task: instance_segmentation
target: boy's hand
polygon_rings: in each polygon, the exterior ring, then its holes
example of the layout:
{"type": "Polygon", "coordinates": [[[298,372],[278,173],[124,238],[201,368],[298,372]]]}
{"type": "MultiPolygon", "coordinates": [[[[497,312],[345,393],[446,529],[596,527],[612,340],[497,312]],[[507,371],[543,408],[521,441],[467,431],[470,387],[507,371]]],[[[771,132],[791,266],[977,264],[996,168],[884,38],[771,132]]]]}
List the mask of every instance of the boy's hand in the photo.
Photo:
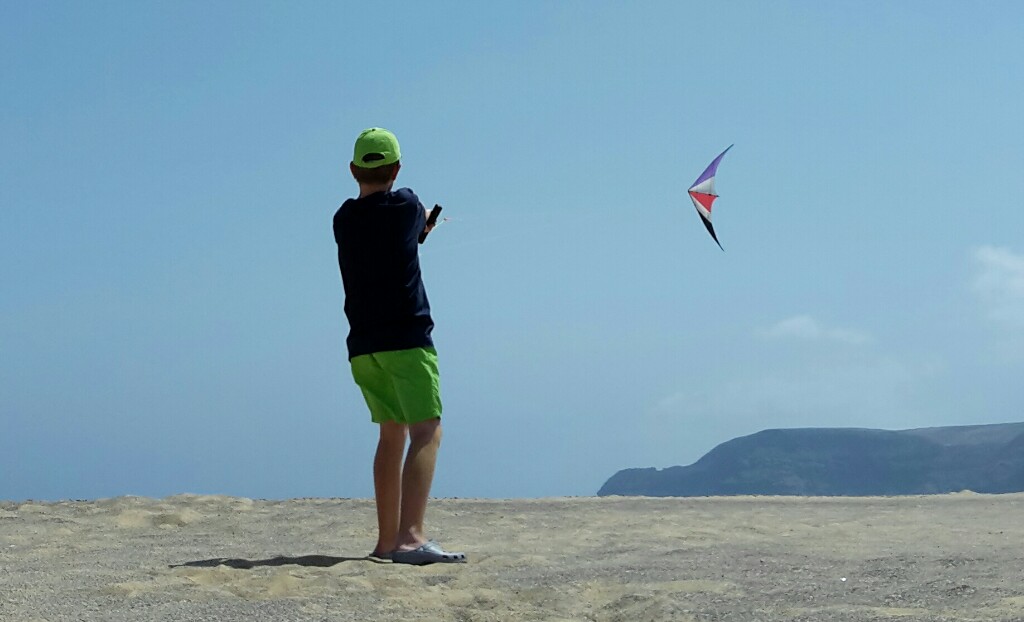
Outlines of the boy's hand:
{"type": "Polygon", "coordinates": [[[422,244],[425,240],[427,236],[435,227],[437,223],[438,217],[443,208],[439,205],[435,204],[434,208],[428,213],[425,227],[419,238],[419,243],[422,244]]]}

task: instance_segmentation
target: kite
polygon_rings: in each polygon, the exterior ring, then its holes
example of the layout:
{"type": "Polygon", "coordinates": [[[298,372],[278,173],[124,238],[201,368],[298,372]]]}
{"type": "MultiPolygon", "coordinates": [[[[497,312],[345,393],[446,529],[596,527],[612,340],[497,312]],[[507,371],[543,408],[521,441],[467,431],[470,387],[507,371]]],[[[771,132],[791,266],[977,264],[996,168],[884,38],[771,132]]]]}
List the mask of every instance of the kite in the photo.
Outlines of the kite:
{"type": "Polygon", "coordinates": [[[715,192],[714,182],[717,169],[720,162],[732,146],[731,144],[727,149],[714,159],[688,190],[689,195],[706,228],[716,243],[724,251],[713,228],[711,221],[711,211],[713,202],[718,196],[715,192]]]}

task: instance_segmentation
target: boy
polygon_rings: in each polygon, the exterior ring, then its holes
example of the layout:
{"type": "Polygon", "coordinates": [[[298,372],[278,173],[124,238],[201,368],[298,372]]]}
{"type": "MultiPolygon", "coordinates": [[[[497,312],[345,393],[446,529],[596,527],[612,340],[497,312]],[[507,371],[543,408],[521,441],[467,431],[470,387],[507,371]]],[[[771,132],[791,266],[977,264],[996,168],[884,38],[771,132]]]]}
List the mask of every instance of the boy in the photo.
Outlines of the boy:
{"type": "Polygon", "coordinates": [[[420,565],[441,562],[466,562],[465,554],[447,552],[424,536],[423,521],[441,438],[439,374],[431,335],[433,324],[417,258],[420,232],[429,232],[425,209],[411,189],[391,190],[401,167],[399,143],[392,132],[372,127],[358,136],[350,169],[359,186],[359,198],[346,200],[333,217],[333,226],[345,295],[345,312],[350,325],[347,345],[353,377],[361,391],[380,433],[373,467],[379,538],[371,556],[399,563],[420,565]],[[402,464],[407,438],[410,446],[402,464]]]}

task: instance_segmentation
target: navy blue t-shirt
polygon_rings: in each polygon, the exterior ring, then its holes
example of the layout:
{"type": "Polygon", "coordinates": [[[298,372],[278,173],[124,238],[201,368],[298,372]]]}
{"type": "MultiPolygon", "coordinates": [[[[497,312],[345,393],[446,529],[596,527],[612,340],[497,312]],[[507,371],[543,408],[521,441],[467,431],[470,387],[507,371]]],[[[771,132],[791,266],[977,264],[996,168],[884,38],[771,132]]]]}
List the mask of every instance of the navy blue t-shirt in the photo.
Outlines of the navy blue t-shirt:
{"type": "Polygon", "coordinates": [[[381,192],[345,201],[334,215],[333,228],[345,294],[345,311],[350,327],[347,343],[350,359],[360,355],[378,352],[433,346],[431,333],[434,326],[422,278],[418,256],[418,236],[424,230],[426,218],[423,206],[414,192],[406,187],[392,192],[381,192]]]}

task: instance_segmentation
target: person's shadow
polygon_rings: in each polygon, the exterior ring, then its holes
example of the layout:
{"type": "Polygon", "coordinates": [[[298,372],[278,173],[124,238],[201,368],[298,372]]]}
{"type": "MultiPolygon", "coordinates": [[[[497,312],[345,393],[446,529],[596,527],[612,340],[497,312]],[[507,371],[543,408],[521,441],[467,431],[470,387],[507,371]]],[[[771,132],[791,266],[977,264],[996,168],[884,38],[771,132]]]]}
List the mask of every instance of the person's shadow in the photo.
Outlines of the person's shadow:
{"type": "Polygon", "coordinates": [[[366,561],[374,563],[391,563],[385,560],[369,556],[357,557],[345,557],[322,555],[306,555],[297,557],[281,556],[259,560],[252,560],[240,558],[215,558],[204,560],[192,561],[179,564],[169,564],[170,568],[187,567],[210,567],[225,566],[237,569],[250,569],[263,566],[280,566],[289,564],[312,567],[330,567],[344,562],[357,561],[366,561]]]}

